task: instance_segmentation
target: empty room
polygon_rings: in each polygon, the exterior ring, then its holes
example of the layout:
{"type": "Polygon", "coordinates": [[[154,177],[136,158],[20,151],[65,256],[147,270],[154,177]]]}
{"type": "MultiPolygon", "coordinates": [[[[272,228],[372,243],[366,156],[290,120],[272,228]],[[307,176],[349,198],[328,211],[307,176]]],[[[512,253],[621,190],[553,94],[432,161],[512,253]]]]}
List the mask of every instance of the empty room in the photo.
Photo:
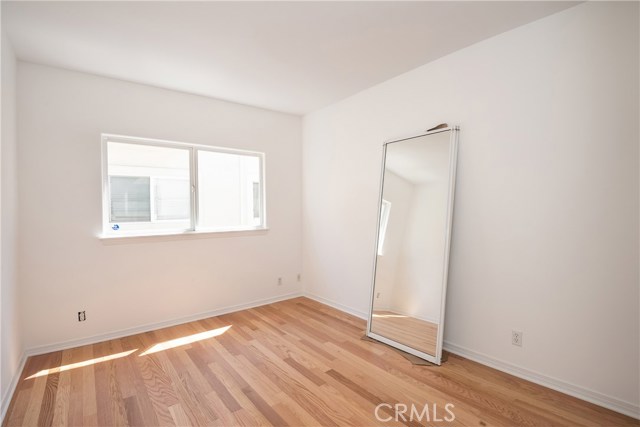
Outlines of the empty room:
{"type": "Polygon", "coordinates": [[[0,426],[640,426],[640,1],[6,1],[2,0],[1,11],[0,194],[0,426]]]}

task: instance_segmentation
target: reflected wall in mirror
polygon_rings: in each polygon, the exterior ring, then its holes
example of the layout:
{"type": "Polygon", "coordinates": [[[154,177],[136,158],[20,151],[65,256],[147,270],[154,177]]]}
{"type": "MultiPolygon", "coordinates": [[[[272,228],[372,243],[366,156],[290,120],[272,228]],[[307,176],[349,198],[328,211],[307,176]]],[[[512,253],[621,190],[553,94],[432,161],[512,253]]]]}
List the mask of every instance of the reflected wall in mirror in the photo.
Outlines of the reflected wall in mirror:
{"type": "Polygon", "coordinates": [[[442,348],[443,326],[450,236],[452,215],[458,127],[450,128],[446,126],[419,136],[385,143],[377,242],[371,308],[367,334],[371,337],[399,348],[434,363],[440,364],[442,348]]]}

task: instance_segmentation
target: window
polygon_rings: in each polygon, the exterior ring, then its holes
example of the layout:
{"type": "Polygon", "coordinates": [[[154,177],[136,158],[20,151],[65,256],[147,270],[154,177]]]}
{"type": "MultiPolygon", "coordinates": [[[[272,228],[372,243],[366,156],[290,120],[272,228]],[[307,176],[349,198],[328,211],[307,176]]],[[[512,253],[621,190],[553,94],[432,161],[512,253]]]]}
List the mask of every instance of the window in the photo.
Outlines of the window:
{"type": "Polygon", "coordinates": [[[199,231],[211,231],[250,230],[264,228],[263,165],[263,154],[252,152],[138,138],[103,135],[103,234],[109,236],[169,234],[199,231]]]}
{"type": "Polygon", "coordinates": [[[377,255],[383,256],[384,252],[384,245],[390,213],[391,205],[390,201],[382,200],[380,216],[379,233],[377,255]]]}

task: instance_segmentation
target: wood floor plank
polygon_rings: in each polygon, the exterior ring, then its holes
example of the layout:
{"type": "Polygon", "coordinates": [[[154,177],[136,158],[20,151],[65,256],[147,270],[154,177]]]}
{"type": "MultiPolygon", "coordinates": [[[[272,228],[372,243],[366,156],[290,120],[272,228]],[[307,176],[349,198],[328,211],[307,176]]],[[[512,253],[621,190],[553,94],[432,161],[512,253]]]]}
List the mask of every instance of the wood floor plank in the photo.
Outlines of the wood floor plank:
{"type": "Polygon", "coordinates": [[[182,412],[186,415],[189,420],[189,425],[207,425],[207,416],[202,412],[208,409],[199,405],[198,391],[194,388],[196,387],[190,375],[186,372],[178,373],[169,359],[164,353],[158,353],[158,358],[164,372],[168,373],[175,393],[178,398],[182,412]]]}
{"type": "MultiPolygon", "coordinates": [[[[82,372],[82,386],[83,392],[82,397],[83,419],[83,425],[90,426],[94,426],[98,425],[98,409],[94,366],[88,366],[85,368],[79,370],[82,372]]],[[[88,345],[81,348],[82,360],[92,360],[94,355],[92,345],[88,345]]]]}
{"type": "Polygon", "coordinates": [[[371,426],[413,426],[436,425],[459,426],[640,426],[639,421],[453,355],[441,366],[416,366],[394,349],[381,343],[363,340],[365,321],[305,297],[289,300],[118,339],[28,358],[2,426],[222,426],[371,426]],[[402,418],[409,412],[395,411],[394,406],[429,410],[430,420],[402,418]],[[440,421],[446,404],[452,404],[455,418],[449,422],[440,421]],[[376,419],[376,411],[385,421],[376,419]]]}
{"type": "MultiPolygon", "coordinates": [[[[54,373],[46,376],[46,382],[38,419],[38,425],[47,427],[52,425],[55,408],[56,395],[58,390],[59,373],[54,373]]],[[[61,364],[62,358],[62,352],[55,353],[51,353],[48,362],[49,366],[53,367],[61,364]]]]}
{"type": "MultiPolygon", "coordinates": [[[[56,427],[70,425],[69,417],[71,386],[71,371],[64,371],[59,374],[58,389],[55,399],[55,407],[53,411],[52,426],[56,427]]],[[[73,362],[73,349],[63,351],[62,354],[61,365],[67,365],[73,362]]]]}
{"type": "Polygon", "coordinates": [[[265,376],[280,388],[286,395],[308,411],[321,425],[326,425],[335,426],[347,423],[348,418],[340,413],[340,407],[328,404],[321,396],[314,392],[315,386],[303,376],[279,365],[277,360],[258,356],[258,350],[244,349],[244,355],[263,372],[265,376]],[[341,424],[337,422],[342,420],[341,424]]]}
{"type": "Polygon", "coordinates": [[[205,358],[200,355],[207,350],[200,347],[192,347],[191,349],[185,350],[194,363],[205,380],[209,383],[211,388],[217,397],[217,398],[221,400],[224,405],[229,412],[234,412],[242,408],[237,402],[207,365],[205,358]]]}
{"type": "Polygon", "coordinates": [[[254,363],[249,361],[244,355],[240,355],[227,361],[239,375],[236,378],[236,382],[241,385],[241,388],[245,388],[251,384],[253,388],[260,392],[266,401],[274,405],[279,401],[278,397],[283,391],[276,386],[254,363]]]}
{"type": "MultiPolygon", "coordinates": [[[[44,395],[48,380],[47,376],[41,376],[31,380],[25,380],[28,381],[33,381],[32,388],[30,394],[30,399],[28,403],[22,423],[25,425],[37,425],[39,417],[45,401],[44,395]]],[[[22,383],[17,386],[22,386],[22,383]]]]}
{"type": "Polygon", "coordinates": [[[234,399],[240,404],[241,409],[231,413],[236,420],[238,425],[270,425],[269,421],[263,415],[255,406],[242,390],[249,386],[240,377],[231,375],[228,371],[220,368],[215,362],[209,365],[212,370],[220,379],[234,399]],[[246,424],[250,422],[254,424],[246,424]]]}
{"type": "Polygon", "coordinates": [[[124,402],[128,425],[131,426],[142,426],[146,424],[139,406],[137,396],[133,395],[125,398],[124,402]]]}
{"type": "Polygon", "coordinates": [[[187,415],[180,404],[170,405],[169,410],[176,426],[187,426],[191,425],[192,421],[187,415]]]}
{"type": "Polygon", "coordinates": [[[57,391],[60,374],[56,373],[47,376],[45,388],[42,401],[41,408],[38,420],[38,426],[42,426],[47,427],[52,425],[54,416],[57,391]]]}
{"type": "Polygon", "coordinates": [[[299,405],[289,399],[284,398],[279,400],[275,407],[278,411],[287,421],[289,426],[314,426],[319,424],[317,422],[309,412],[305,410],[299,405]]]}
{"type": "MultiPolygon", "coordinates": [[[[123,360],[128,366],[126,370],[130,373],[135,389],[135,393],[137,408],[140,411],[141,423],[136,425],[152,425],[157,426],[162,425],[157,415],[146,384],[142,375],[142,371],[140,367],[140,357],[128,357],[123,360]]],[[[138,349],[143,346],[138,335],[123,338],[123,348],[129,351],[138,349]]],[[[127,403],[127,397],[125,400],[125,407],[128,419],[131,420],[132,418],[129,413],[130,407],[133,403],[127,403]]],[[[167,409],[164,415],[167,419],[171,417],[167,409]]]]}
{"type": "Polygon", "coordinates": [[[31,396],[31,389],[24,389],[17,392],[12,403],[12,406],[8,408],[8,412],[5,418],[5,425],[12,427],[24,425],[23,421],[31,396]]]}
{"type": "MultiPolygon", "coordinates": [[[[69,379],[68,408],[68,423],[65,425],[77,426],[84,425],[84,415],[83,394],[84,396],[83,372],[79,368],[68,372],[70,380],[69,379]]],[[[76,362],[83,359],[83,348],[70,349],[70,351],[73,355],[73,361],[76,362]]],[[[60,385],[60,393],[65,393],[64,386],[60,385]]]]}
{"type": "Polygon", "coordinates": [[[286,422],[274,408],[268,404],[254,389],[249,386],[242,389],[243,392],[260,412],[272,425],[277,427],[286,426],[287,424],[286,422]]]}

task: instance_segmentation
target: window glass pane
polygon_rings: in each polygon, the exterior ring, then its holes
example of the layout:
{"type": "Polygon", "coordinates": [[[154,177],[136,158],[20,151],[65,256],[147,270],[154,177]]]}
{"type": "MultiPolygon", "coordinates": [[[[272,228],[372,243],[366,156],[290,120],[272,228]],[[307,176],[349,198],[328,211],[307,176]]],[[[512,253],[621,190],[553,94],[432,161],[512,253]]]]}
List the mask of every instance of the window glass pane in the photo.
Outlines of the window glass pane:
{"type": "Polygon", "coordinates": [[[155,199],[155,215],[157,220],[188,220],[190,217],[190,184],[188,179],[180,178],[161,178],[154,179],[155,199]]]}
{"type": "Polygon", "coordinates": [[[199,150],[197,154],[198,166],[198,227],[202,229],[235,229],[262,225],[262,219],[260,165],[260,160],[258,156],[235,154],[199,150]]]}
{"type": "Polygon", "coordinates": [[[113,233],[167,231],[186,230],[191,228],[190,207],[191,202],[190,179],[190,150],[188,149],[116,142],[108,141],[107,146],[110,206],[109,207],[110,217],[107,231],[113,233]]]}
{"type": "Polygon", "coordinates": [[[150,183],[149,177],[110,176],[111,203],[110,218],[112,222],[150,221],[151,216],[150,205],[150,183]]]}

